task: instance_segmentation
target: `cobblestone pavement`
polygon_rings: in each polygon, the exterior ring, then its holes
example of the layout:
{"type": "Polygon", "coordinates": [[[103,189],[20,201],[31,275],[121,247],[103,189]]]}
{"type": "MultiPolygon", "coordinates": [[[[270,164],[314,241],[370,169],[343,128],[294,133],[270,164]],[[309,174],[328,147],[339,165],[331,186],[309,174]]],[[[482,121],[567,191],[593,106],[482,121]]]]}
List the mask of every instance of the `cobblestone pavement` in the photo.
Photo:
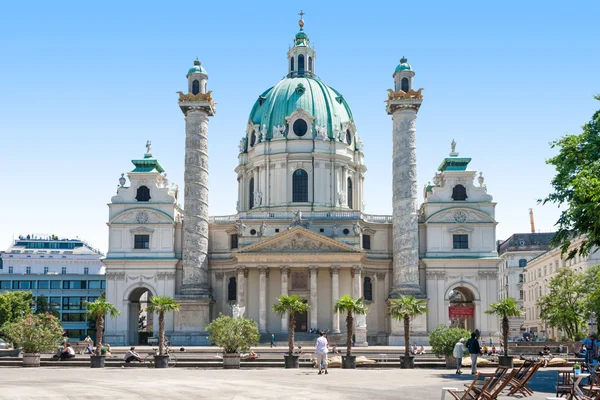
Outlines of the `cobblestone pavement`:
{"type": "MultiPolygon", "coordinates": [[[[307,369],[288,370],[271,368],[267,369],[222,370],[218,369],[183,369],[107,368],[103,369],[63,368],[0,368],[0,399],[95,399],[261,399],[329,399],[385,399],[436,400],[440,399],[441,388],[445,386],[458,387],[471,380],[471,375],[455,375],[446,370],[422,369],[407,370],[395,369],[348,370],[332,369],[328,375],[318,376],[315,370],[307,369]]],[[[536,394],[528,399],[542,400],[554,393],[557,372],[549,369],[538,372],[531,385],[536,394]]]]}

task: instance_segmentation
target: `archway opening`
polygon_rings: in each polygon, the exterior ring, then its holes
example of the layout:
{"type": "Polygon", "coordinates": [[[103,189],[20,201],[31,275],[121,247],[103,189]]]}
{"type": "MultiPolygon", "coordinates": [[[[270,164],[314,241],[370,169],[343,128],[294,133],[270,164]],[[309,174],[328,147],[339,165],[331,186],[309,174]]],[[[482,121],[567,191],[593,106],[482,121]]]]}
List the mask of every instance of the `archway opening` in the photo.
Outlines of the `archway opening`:
{"type": "Polygon", "coordinates": [[[470,289],[463,287],[457,287],[450,291],[448,297],[449,303],[449,312],[450,326],[462,328],[471,331],[475,331],[475,323],[474,319],[475,311],[474,295],[470,289]]]}
{"type": "MultiPolygon", "coordinates": [[[[294,331],[297,332],[308,332],[308,314],[306,310],[305,312],[301,313],[297,313],[294,315],[295,323],[294,331]]],[[[303,303],[307,303],[307,299],[302,299],[303,303]]]]}
{"type": "Polygon", "coordinates": [[[147,306],[152,295],[151,291],[144,287],[138,287],[131,292],[128,298],[129,302],[128,326],[129,336],[129,341],[130,345],[148,345],[148,338],[154,337],[154,319],[153,314],[147,311],[147,306]]]}

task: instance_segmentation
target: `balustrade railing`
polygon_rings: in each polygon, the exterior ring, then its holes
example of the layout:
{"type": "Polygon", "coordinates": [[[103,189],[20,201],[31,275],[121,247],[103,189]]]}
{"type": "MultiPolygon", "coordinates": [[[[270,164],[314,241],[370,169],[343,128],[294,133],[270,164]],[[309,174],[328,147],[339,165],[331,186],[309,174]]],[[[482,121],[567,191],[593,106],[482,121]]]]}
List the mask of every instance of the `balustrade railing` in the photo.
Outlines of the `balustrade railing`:
{"type": "MultiPolygon", "coordinates": [[[[308,220],[363,220],[372,223],[392,223],[392,215],[380,215],[366,214],[359,211],[302,211],[302,218],[308,220]]],[[[245,220],[250,219],[268,219],[291,220],[294,218],[294,212],[290,211],[279,211],[267,212],[254,211],[250,212],[241,212],[237,214],[222,216],[215,216],[209,217],[209,222],[217,224],[225,224],[234,222],[239,219],[245,220]]]]}

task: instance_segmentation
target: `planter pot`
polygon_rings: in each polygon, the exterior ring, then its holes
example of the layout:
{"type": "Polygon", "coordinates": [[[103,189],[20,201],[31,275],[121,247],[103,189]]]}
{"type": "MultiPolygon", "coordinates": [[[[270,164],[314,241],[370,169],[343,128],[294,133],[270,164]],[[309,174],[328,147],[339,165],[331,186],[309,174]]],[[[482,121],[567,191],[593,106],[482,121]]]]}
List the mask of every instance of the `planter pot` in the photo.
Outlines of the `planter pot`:
{"type": "Polygon", "coordinates": [[[40,354],[38,353],[24,353],[23,356],[23,367],[39,367],[40,365],[40,354]]]}
{"type": "Polygon", "coordinates": [[[342,356],[342,368],[345,369],[356,369],[356,356],[342,356]]]}
{"type": "Polygon", "coordinates": [[[168,368],[169,356],[167,355],[155,355],[154,358],[154,362],[155,368],[168,368]]]}
{"type": "Polygon", "coordinates": [[[407,356],[409,357],[403,356],[398,357],[400,358],[401,368],[404,369],[414,369],[414,356],[407,356]]]}
{"type": "Polygon", "coordinates": [[[513,357],[511,356],[507,356],[499,355],[498,358],[498,365],[500,366],[504,366],[509,368],[513,368],[513,357]]]}
{"type": "Polygon", "coordinates": [[[90,367],[93,368],[104,368],[105,364],[105,356],[101,355],[99,356],[95,355],[91,355],[90,358],[90,367]]]}
{"type": "Polygon", "coordinates": [[[446,366],[447,369],[456,369],[457,367],[457,360],[451,355],[449,356],[445,356],[446,366]]]}
{"type": "Polygon", "coordinates": [[[286,355],[284,356],[285,362],[285,367],[286,369],[299,368],[299,356],[293,356],[295,355],[289,356],[291,355],[286,355]]]}
{"type": "Polygon", "coordinates": [[[224,369],[239,369],[240,367],[240,357],[238,353],[224,353],[223,356],[223,365],[224,369]]]}

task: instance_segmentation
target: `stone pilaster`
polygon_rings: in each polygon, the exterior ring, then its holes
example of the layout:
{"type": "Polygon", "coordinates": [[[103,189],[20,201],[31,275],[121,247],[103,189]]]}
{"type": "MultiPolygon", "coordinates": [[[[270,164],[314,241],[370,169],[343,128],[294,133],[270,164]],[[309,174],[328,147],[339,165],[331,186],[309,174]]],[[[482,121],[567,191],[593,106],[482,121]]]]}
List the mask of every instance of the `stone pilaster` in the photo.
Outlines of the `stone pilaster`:
{"type": "Polygon", "coordinates": [[[318,266],[313,265],[309,266],[310,276],[310,328],[318,328],[318,286],[318,266]]]}
{"type": "Polygon", "coordinates": [[[421,97],[411,93],[412,97],[404,99],[392,96],[388,99],[387,112],[392,115],[393,125],[393,218],[392,222],[393,256],[392,297],[402,294],[410,294],[417,295],[421,294],[418,269],[419,261],[418,222],[416,144],[416,116],[421,103],[421,97]]]}
{"type": "Polygon", "coordinates": [[[208,294],[208,288],[208,146],[208,112],[202,107],[192,107],[184,110],[186,125],[184,191],[184,202],[185,206],[184,213],[183,262],[183,272],[182,293],[187,294],[208,294]]]}
{"type": "Polygon", "coordinates": [[[267,322],[267,281],[269,274],[269,270],[267,266],[259,266],[259,332],[266,332],[267,322]]]}
{"type": "Polygon", "coordinates": [[[362,297],[362,289],[361,291],[362,283],[362,267],[358,266],[354,266],[351,270],[352,282],[352,294],[353,298],[358,298],[362,297]]]}
{"type": "Polygon", "coordinates": [[[216,312],[214,313],[217,317],[221,313],[225,312],[226,293],[223,289],[224,273],[222,272],[215,272],[215,278],[216,302],[216,312]]]}
{"type": "MultiPolygon", "coordinates": [[[[330,266],[330,272],[332,280],[332,306],[339,298],[339,274],[340,266],[330,266]]],[[[332,333],[340,333],[339,318],[339,313],[332,311],[332,333]]]]}
{"type": "MultiPolygon", "coordinates": [[[[281,273],[281,296],[288,296],[288,280],[290,272],[289,267],[285,266],[280,267],[281,273]]],[[[288,314],[286,313],[281,319],[281,332],[288,332],[288,314]]]]}
{"type": "MultiPolygon", "coordinates": [[[[246,279],[248,276],[248,268],[244,266],[239,266],[236,268],[237,274],[237,304],[241,307],[246,307],[246,297],[245,299],[246,291],[246,279]]],[[[247,315],[246,311],[244,311],[244,315],[247,315]]]]}

